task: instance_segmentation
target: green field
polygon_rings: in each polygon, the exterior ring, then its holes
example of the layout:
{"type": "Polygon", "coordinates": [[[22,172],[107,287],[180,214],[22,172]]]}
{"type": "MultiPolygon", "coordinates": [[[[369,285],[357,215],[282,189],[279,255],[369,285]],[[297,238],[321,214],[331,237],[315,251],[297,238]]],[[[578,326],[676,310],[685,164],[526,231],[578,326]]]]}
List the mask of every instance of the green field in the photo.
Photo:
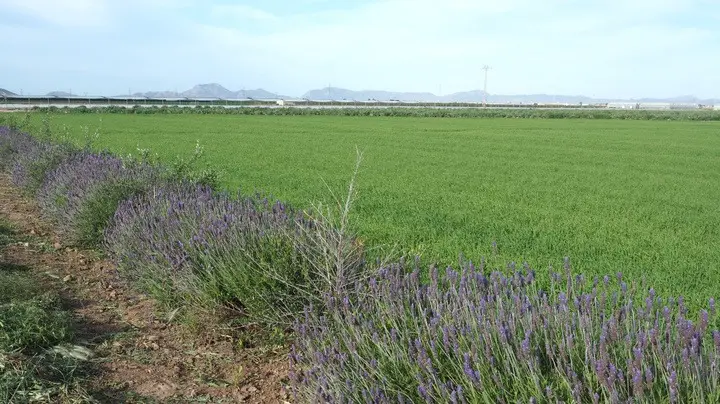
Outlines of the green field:
{"type": "Polygon", "coordinates": [[[199,139],[211,164],[225,171],[225,185],[251,192],[257,188],[300,207],[331,199],[325,182],[339,192],[351,176],[357,146],[365,155],[358,181],[359,193],[353,212],[353,225],[368,245],[397,245],[400,249],[446,265],[456,263],[459,251],[475,260],[491,254],[493,240],[498,244],[497,262],[526,261],[538,269],[561,265],[563,256],[571,256],[576,270],[588,274],[612,274],[621,271],[631,279],[645,279],[659,291],[695,297],[716,295],[720,285],[720,123],[595,120],[395,118],[391,117],[60,114],[51,116],[52,125],[60,131],[63,124],[80,140],[86,126],[91,134],[99,127],[99,146],[125,153],[135,152],[137,147],[148,148],[166,158],[179,154],[189,155],[199,139]]]}

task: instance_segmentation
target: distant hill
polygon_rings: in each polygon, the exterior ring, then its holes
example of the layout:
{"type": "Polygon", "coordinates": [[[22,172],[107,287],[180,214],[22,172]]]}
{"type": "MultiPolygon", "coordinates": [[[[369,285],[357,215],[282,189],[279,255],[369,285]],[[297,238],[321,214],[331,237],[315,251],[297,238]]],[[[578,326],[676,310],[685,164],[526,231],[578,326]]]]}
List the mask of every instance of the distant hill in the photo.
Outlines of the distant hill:
{"type": "MultiPolygon", "coordinates": [[[[150,91],[152,92],[140,93],[135,93],[131,96],[137,97],[160,98],[181,98],[180,94],[172,91],[150,91]]],[[[124,97],[127,95],[121,95],[118,97],[124,97]]]]}
{"type": "MultiPolygon", "coordinates": [[[[350,100],[367,100],[390,101],[390,100],[424,102],[483,102],[486,94],[481,90],[475,90],[453,93],[448,95],[440,96],[430,93],[394,92],[368,90],[356,91],[339,88],[329,87],[321,89],[312,90],[304,94],[302,98],[315,99],[350,100]]],[[[487,94],[487,101],[498,103],[535,103],[550,102],[569,103],[590,102],[592,98],[577,96],[560,96],[540,94],[528,95],[509,95],[487,94]]]]}
{"type": "Polygon", "coordinates": [[[13,96],[18,95],[8,90],[1,88],[0,89],[0,96],[13,96]]]}
{"type": "Polygon", "coordinates": [[[709,104],[716,105],[720,104],[720,98],[710,99],[701,99],[691,95],[684,95],[686,96],[681,96],[662,99],[654,98],[642,98],[637,100],[637,102],[659,102],[682,103],[688,103],[709,104]]]}
{"type": "Polygon", "coordinates": [[[74,96],[70,93],[62,91],[53,91],[48,93],[45,95],[52,97],[70,97],[74,96]]]}
{"type": "Polygon", "coordinates": [[[241,90],[235,92],[237,98],[242,98],[265,99],[284,99],[295,98],[270,92],[263,89],[252,89],[250,90],[241,90]]]}
{"type": "Polygon", "coordinates": [[[200,84],[196,85],[190,89],[182,92],[166,91],[153,91],[142,93],[134,93],[133,96],[138,97],[161,98],[211,98],[234,99],[243,99],[247,98],[262,99],[274,99],[279,98],[283,99],[292,98],[267,91],[263,89],[259,89],[232,91],[216,83],[211,83],[207,84],[200,84]]]}
{"type": "MultiPolygon", "coordinates": [[[[482,102],[487,98],[488,103],[505,103],[528,104],[536,103],[585,104],[614,102],[631,103],[674,103],[716,105],[720,105],[720,99],[700,99],[691,95],[687,95],[665,98],[641,98],[637,99],[603,98],[595,98],[579,95],[529,94],[508,95],[504,94],[486,94],[481,90],[473,90],[449,94],[440,96],[429,92],[398,92],[379,90],[364,90],[358,91],[336,87],[327,87],[308,91],[300,97],[291,97],[275,93],[262,89],[230,90],[217,83],[197,84],[188,90],[180,92],[170,91],[159,91],[139,92],[131,95],[137,97],[162,98],[183,98],[258,99],[293,99],[367,101],[372,100],[382,101],[437,102],[482,102]]],[[[47,94],[51,96],[68,97],[69,93],[58,91],[47,94]]],[[[0,95],[17,95],[9,91],[0,88],[0,95]]],[[[127,94],[122,94],[117,97],[127,97],[127,94]]]]}
{"type": "Polygon", "coordinates": [[[341,88],[331,87],[313,90],[307,92],[301,97],[314,100],[348,100],[365,101],[370,100],[387,101],[391,100],[406,101],[413,101],[432,102],[441,101],[441,98],[431,93],[397,92],[392,92],[377,90],[371,90],[355,91],[341,88]]]}
{"type": "MultiPolygon", "coordinates": [[[[395,92],[369,90],[355,91],[342,88],[326,87],[326,88],[310,90],[301,97],[304,98],[318,100],[350,100],[363,101],[370,100],[387,101],[391,100],[425,102],[483,102],[486,94],[481,90],[475,90],[455,93],[443,96],[439,96],[431,93],[395,92]]],[[[622,99],[597,99],[585,96],[575,95],[529,94],[508,95],[498,94],[487,94],[487,102],[492,103],[520,103],[524,104],[541,103],[586,104],[611,102],[676,103],[710,104],[715,105],[720,104],[720,99],[699,99],[693,96],[684,96],[668,98],[647,98],[626,100],[622,99]]]]}
{"type": "Polygon", "coordinates": [[[209,84],[201,84],[197,85],[192,88],[181,93],[182,96],[190,98],[237,98],[234,92],[227,89],[221,85],[214,83],[209,84]]]}

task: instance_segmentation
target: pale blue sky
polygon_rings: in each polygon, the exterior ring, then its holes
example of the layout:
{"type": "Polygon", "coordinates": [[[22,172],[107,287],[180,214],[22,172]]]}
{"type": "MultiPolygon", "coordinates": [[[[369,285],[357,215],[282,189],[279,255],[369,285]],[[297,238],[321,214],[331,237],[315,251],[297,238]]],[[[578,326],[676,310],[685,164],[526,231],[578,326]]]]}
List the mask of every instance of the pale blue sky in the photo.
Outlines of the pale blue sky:
{"type": "Polygon", "coordinates": [[[223,1],[217,0],[0,0],[0,87],[35,94],[56,90],[108,95],[151,90],[184,90],[195,84],[217,82],[232,90],[261,87],[271,91],[292,96],[330,85],[358,90],[369,89],[447,93],[482,88],[482,64],[491,64],[488,92],[507,94],[529,93],[578,94],[599,97],[663,97],[690,94],[705,98],[720,97],[720,0],[365,0],[223,1]]]}

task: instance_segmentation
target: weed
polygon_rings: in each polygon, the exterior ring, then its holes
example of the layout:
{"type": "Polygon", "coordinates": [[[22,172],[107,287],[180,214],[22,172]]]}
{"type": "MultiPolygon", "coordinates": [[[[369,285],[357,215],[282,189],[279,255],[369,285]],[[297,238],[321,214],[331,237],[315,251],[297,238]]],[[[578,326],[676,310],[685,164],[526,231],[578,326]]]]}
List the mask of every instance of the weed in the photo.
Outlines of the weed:
{"type": "MultiPolygon", "coordinates": [[[[69,341],[73,336],[71,316],[68,312],[58,309],[58,299],[53,295],[35,297],[28,300],[19,300],[16,295],[10,302],[0,305],[0,352],[7,352],[20,351],[33,353],[40,349],[47,348],[59,343],[69,341]]],[[[32,291],[28,287],[26,291],[32,291]]]]}

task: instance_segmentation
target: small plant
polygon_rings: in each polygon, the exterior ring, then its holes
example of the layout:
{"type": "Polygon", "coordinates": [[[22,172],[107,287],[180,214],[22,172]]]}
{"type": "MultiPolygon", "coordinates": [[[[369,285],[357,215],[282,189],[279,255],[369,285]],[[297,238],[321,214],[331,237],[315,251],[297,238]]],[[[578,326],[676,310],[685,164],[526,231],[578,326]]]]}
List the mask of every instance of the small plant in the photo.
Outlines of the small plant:
{"type": "Polygon", "coordinates": [[[10,130],[17,132],[28,130],[30,125],[30,120],[31,120],[29,112],[24,112],[22,119],[18,120],[15,114],[10,115],[7,119],[7,124],[10,130]]]}
{"type": "Polygon", "coordinates": [[[35,281],[27,276],[27,274],[19,273],[15,271],[8,271],[3,263],[0,261],[0,305],[7,304],[11,302],[23,299],[29,296],[40,294],[41,290],[35,281]]]}
{"type": "MultiPolygon", "coordinates": [[[[206,164],[203,168],[199,168],[198,166],[204,155],[204,149],[197,140],[192,154],[188,159],[181,156],[176,156],[175,160],[170,165],[168,175],[170,181],[188,181],[212,187],[217,188],[219,184],[220,176],[219,172],[206,164]]],[[[144,153],[140,155],[145,157],[150,153],[142,150],[144,153]]]]}
{"type": "Polygon", "coordinates": [[[0,352],[22,351],[28,353],[32,353],[38,350],[71,340],[73,334],[71,326],[71,317],[69,313],[58,309],[58,302],[56,297],[50,296],[41,296],[30,300],[14,301],[0,305],[0,352]]]}
{"type": "Polygon", "coordinates": [[[48,113],[42,116],[41,122],[42,128],[39,135],[39,138],[45,141],[51,141],[53,138],[53,132],[51,126],[51,115],[48,113]]]}
{"type": "Polygon", "coordinates": [[[303,214],[312,225],[300,225],[292,230],[296,235],[291,236],[296,239],[295,248],[310,266],[312,282],[292,285],[292,279],[284,279],[281,273],[277,273],[274,268],[268,268],[267,272],[278,281],[289,284],[305,296],[304,301],[317,307],[322,307],[324,302],[331,297],[336,299],[346,295],[359,283],[367,281],[375,272],[366,264],[366,251],[361,241],[355,237],[350,228],[350,211],[356,197],[356,181],[362,161],[363,154],[357,150],[355,167],[344,198],[338,198],[328,185],[328,189],[336,205],[325,206],[321,204],[314,205],[303,214]]]}
{"type": "Polygon", "coordinates": [[[95,402],[82,386],[82,382],[86,379],[90,371],[88,367],[84,362],[52,352],[44,352],[30,356],[19,354],[10,354],[0,353],[0,402],[7,403],[73,402],[95,402]]]}

